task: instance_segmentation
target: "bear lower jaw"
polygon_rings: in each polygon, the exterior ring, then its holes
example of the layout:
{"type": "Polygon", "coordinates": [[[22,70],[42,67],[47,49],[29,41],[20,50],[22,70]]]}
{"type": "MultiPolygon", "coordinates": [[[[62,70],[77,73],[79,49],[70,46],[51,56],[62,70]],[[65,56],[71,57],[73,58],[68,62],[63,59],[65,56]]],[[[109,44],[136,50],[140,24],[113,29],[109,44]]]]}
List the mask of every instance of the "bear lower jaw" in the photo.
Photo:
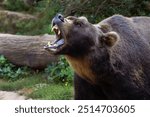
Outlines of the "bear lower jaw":
{"type": "Polygon", "coordinates": [[[52,52],[56,52],[60,50],[65,43],[64,39],[57,39],[57,40],[51,43],[48,43],[45,47],[44,45],[44,49],[45,49],[52,52]]]}

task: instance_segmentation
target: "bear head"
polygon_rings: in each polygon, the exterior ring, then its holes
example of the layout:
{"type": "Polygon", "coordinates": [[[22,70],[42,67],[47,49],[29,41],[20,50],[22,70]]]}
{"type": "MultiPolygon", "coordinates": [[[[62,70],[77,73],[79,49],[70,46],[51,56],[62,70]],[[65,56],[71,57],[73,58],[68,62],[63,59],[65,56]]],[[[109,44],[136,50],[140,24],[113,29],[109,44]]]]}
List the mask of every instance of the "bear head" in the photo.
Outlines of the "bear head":
{"type": "Polygon", "coordinates": [[[83,56],[88,53],[94,48],[92,47],[99,47],[99,48],[103,47],[107,47],[109,48],[114,46],[118,40],[119,38],[118,34],[116,32],[110,31],[106,33],[103,32],[101,28],[103,28],[103,26],[91,24],[87,19],[86,17],[79,17],[69,16],[65,18],[60,14],[58,14],[53,18],[52,23],[52,31],[54,31],[56,35],[56,39],[55,41],[51,43],[46,45],[45,48],[47,50],[53,54],[58,55],[59,54],[74,56],[83,56]]]}

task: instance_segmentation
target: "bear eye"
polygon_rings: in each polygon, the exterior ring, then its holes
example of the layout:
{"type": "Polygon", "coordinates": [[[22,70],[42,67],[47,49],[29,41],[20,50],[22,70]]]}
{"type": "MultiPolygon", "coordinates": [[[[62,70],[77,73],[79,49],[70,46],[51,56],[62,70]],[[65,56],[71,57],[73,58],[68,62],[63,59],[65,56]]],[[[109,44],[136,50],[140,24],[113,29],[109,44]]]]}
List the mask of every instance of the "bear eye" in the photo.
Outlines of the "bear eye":
{"type": "Polygon", "coordinates": [[[81,21],[77,20],[75,22],[74,20],[74,24],[77,26],[80,26],[80,28],[83,24],[81,21]]]}

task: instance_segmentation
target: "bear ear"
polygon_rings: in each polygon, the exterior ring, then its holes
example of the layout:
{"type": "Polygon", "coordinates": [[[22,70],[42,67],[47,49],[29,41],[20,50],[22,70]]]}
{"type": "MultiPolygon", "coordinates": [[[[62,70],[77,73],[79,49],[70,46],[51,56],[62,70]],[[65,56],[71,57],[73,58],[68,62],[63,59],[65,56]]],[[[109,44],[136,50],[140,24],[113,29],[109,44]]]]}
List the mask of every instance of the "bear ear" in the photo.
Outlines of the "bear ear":
{"type": "Polygon", "coordinates": [[[103,36],[101,41],[102,43],[103,44],[109,47],[111,47],[115,45],[119,40],[120,38],[118,34],[116,32],[112,31],[111,32],[105,33],[103,36]]]}

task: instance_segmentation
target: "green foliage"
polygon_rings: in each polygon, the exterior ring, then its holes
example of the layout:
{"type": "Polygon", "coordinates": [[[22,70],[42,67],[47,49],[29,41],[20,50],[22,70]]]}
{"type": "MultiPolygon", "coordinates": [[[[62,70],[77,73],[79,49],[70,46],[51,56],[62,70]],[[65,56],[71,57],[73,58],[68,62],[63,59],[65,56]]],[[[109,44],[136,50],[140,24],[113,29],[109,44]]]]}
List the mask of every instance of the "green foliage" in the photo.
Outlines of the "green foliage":
{"type": "Polygon", "coordinates": [[[70,85],[64,86],[66,85],[61,84],[57,84],[51,83],[50,85],[46,85],[41,87],[42,88],[38,88],[32,92],[32,93],[27,96],[30,98],[35,99],[39,99],[54,100],[68,100],[73,98],[73,87],[70,85]]]}
{"type": "Polygon", "coordinates": [[[35,24],[35,21],[33,20],[26,20],[24,21],[20,21],[16,22],[16,26],[15,29],[17,30],[16,33],[18,35],[34,35],[33,32],[34,31],[33,28],[35,24]]]}
{"type": "Polygon", "coordinates": [[[46,83],[46,80],[44,79],[42,74],[31,74],[33,75],[29,74],[31,75],[26,76],[25,75],[23,79],[18,79],[14,81],[10,81],[4,80],[5,81],[0,81],[0,90],[9,91],[14,91],[19,90],[25,88],[29,88],[36,87],[34,86],[40,83],[46,83]]]}
{"type": "Polygon", "coordinates": [[[19,68],[14,65],[8,61],[5,57],[1,55],[0,58],[0,78],[12,80],[16,80],[25,76],[29,74],[29,71],[27,67],[19,67],[19,68]]]}
{"type": "Polygon", "coordinates": [[[60,60],[58,62],[50,64],[45,70],[45,71],[48,75],[48,80],[51,82],[57,82],[55,83],[62,82],[66,84],[64,85],[68,85],[68,83],[71,83],[73,79],[73,72],[69,65],[65,59],[64,57],[60,57],[60,60]]]}
{"type": "Polygon", "coordinates": [[[103,19],[115,14],[119,14],[127,16],[132,16],[145,15],[150,16],[149,11],[150,13],[150,1],[148,0],[113,0],[75,0],[77,1],[71,0],[63,0],[66,2],[64,2],[65,7],[64,11],[66,15],[80,15],[78,16],[82,15],[86,16],[91,22],[96,23],[103,19]]]}
{"type": "Polygon", "coordinates": [[[39,99],[49,99],[53,100],[60,99],[58,100],[68,99],[72,99],[73,97],[73,86],[70,84],[67,85],[67,86],[61,83],[55,84],[57,83],[51,83],[49,84],[45,78],[45,75],[42,73],[38,74],[35,74],[29,75],[22,79],[20,79],[13,81],[9,81],[9,82],[5,80],[1,80],[0,83],[0,90],[7,91],[18,91],[19,89],[19,93],[24,95],[28,97],[26,98],[39,99]]]}
{"type": "Polygon", "coordinates": [[[89,19],[90,22],[95,23],[99,22],[100,21],[105,18],[106,18],[115,14],[121,14],[127,16],[135,16],[139,15],[150,16],[149,11],[150,13],[150,1],[148,0],[141,0],[143,1],[137,0],[41,0],[36,3],[36,4],[29,6],[24,3],[24,0],[6,0],[6,7],[8,10],[19,11],[24,11],[37,16],[38,18],[36,21],[32,22],[22,22],[21,24],[19,21],[16,27],[18,32],[16,33],[18,34],[35,35],[40,34],[51,33],[50,30],[50,24],[52,19],[55,15],[57,13],[61,13],[65,15],[66,16],[70,15],[85,16],[89,19]]]}
{"type": "Polygon", "coordinates": [[[6,7],[8,10],[17,11],[25,11],[29,9],[30,8],[26,5],[25,5],[23,0],[6,0],[6,4],[5,2],[6,7]]]}
{"type": "Polygon", "coordinates": [[[140,0],[41,0],[35,7],[36,11],[39,12],[39,20],[38,20],[32,25],[30,29],[35,29],[29,31],[31,35],[39,34],[50,33],[50,24],[52,19],[57,13],[61,13],[65,15],[66,16],[70,15],[85,16],[89,19],[90,22],[95,23],[99,22],[103,19],[113,15],[115,14],[119,14],[124,15],[129,17],[132,16],[138,16],[143,15],[150,16],[149,11],[150,13],[150,1],[148,0],[138,1],[140,0]]]}

